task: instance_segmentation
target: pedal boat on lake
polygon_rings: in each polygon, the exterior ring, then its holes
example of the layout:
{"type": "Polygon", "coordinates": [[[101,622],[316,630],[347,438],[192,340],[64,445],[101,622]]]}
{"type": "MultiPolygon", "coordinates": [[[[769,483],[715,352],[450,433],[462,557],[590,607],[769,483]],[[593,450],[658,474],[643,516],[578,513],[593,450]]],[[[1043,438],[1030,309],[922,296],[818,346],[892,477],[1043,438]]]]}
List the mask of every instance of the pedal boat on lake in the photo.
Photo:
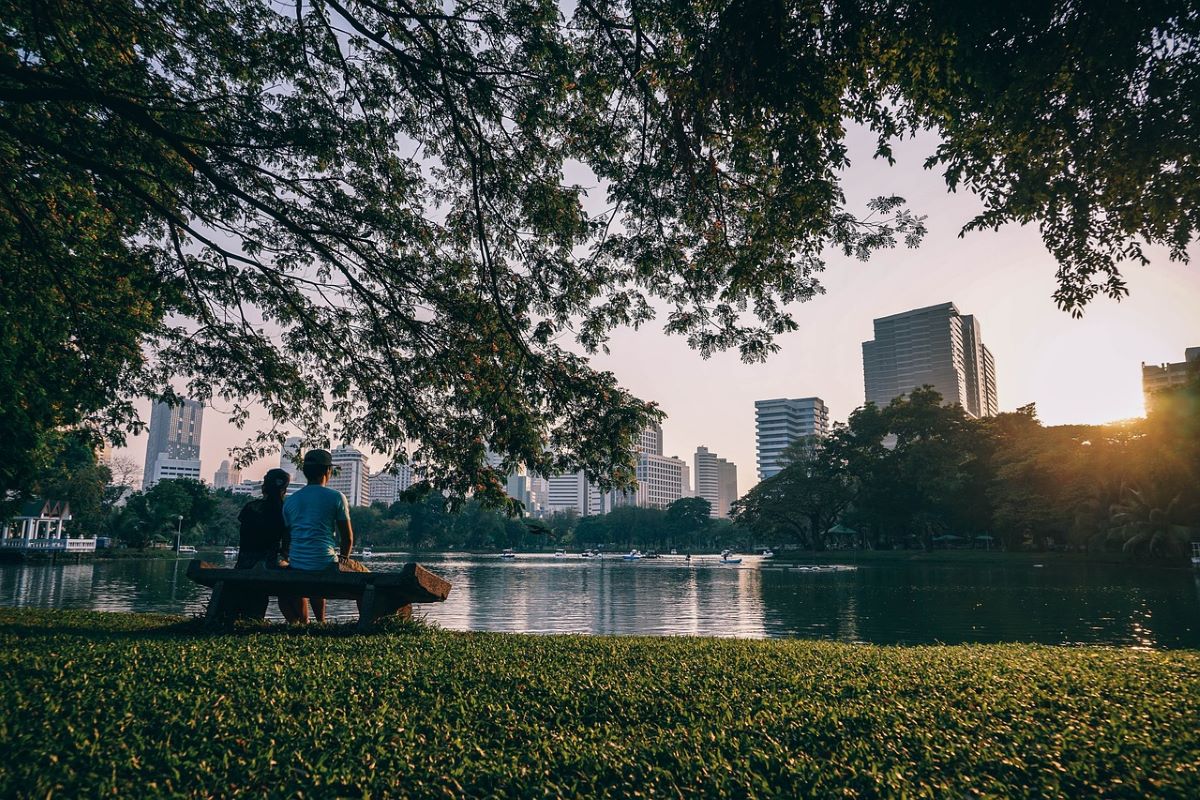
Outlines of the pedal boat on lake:
{"type": "Polygon", "coordinates": [[[635,549],[627,553],[622,558],[627,561],[640,560],[645,557],[639,550],[635,549]]]}
{"type": "Polygon", "coordinates": [[[511,560],[516,558],[516,555],[512,549],[506,549],[500,553],[498,557],[505,560],[511,560]]]}
{"type": "Polygon", "coordinates": [[[726,550],[721,553],[719,564],[738,564],[742,563],[742,558],[733,556],[733,552],[730,550],[726,550]]]}

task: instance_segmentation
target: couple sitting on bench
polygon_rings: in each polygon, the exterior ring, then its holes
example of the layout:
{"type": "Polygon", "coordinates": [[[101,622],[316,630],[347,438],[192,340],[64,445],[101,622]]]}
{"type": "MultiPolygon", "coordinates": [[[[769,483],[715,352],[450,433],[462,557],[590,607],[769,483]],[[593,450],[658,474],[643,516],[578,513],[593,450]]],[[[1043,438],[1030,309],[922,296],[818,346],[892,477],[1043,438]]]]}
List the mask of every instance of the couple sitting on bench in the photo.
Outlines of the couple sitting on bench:
{"type": "MultiPolygon", "coordinates": [[[[263,498],[249,502],[239,514],[240,544],[236,569],[250,569],[262,563],[269,569],[284,569],[305,572],[370,572],[361,563],[350,558],[353,542],[353,534],[346,498],[342,493],[327,486],[333,472],[332,456],[328,450],[316,449],[305,452],[302,469],[308,484],[287,498],[287,490],[292,477],[282,469],[270,469],[263,481],[263,498]]],[[[316,621],[325,622],[326,598],[289,597],[278,596],[279,609],[289,623],[307,623],[310,600],[316,621]]],[[[269,598],[264,595],[254,602],[255,608],[244,608],[243,615],[263,619],[269,598]]]]}

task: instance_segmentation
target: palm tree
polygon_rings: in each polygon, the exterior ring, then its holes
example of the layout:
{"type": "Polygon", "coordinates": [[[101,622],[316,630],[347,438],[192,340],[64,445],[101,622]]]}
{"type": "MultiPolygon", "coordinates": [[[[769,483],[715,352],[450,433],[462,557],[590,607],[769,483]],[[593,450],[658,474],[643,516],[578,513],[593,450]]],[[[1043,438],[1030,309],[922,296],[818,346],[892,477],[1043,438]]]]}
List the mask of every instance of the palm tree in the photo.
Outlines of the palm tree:
{"type": "Polygon", "coordinates": [[[1167,499],[1168,492],[1159,487],[1151,486],[1149,491],[1130,487],[1123,487],[1120,501],[1110,508],[1110,538],[1122,542],[1122,552],[1133,554],[1145,550],[1151,556],[1171,556],[1182,552],[1185,539],[1173,531],[1173,523],[1178,522],[1183,505],[1183,492],[1178,493],[1167,499]]]}

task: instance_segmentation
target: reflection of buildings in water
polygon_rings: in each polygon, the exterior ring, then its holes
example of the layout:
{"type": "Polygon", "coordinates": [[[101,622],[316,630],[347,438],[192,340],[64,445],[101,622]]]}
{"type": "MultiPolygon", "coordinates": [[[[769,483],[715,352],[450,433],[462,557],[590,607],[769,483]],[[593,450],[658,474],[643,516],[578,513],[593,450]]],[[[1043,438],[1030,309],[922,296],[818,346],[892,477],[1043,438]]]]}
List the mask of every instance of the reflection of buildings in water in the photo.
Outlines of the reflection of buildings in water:
{"type": "Polygon", "coordinates": [[[736,625],[732,633],[740,638],[761,638],[765,637],[764,612],[761,584],[761,571],[757,568],[743,568],[736,569],[738,577],[736,603],[737,614],[736,625]]]}
{"type": "Polygon", "coordinates": [[[468,630],[511,632],[522,630],[528,611],[528,585],[524,575],[525,569],[518,562],[510,563],[498,562],[475,565],[472,570],[477,582],[477,592],[465,610],[468,630]]]}
{"type": "Polygon", "coordinates": [[[588,632],[598,634],[616,632],[616,609],[614,605],[614,571],[619,565],[607,563],[603,558],[597,562],[590,562],[583,568],[589,571],[589,581],[594,588],[589,593],[589,598],[592,605],[591,622],[588,632]]]}
{"type": "Polygon", "coordinates": [[[699,620],[696,632],[701,635],[712,636],[733,636],[749,638],[760,638],[766,635],[763,612],[761,571],[755,567],[730,567],[700,564],[696,572],[699,585],[697,608],[699,620]]]}
{"type": "Polygon", "coordinates": [[[689,567],[688,572],[681,585],[674,601],[675,615],[672,621],[675,629],[673,632],[684,635],[701,635],[700,593],[695,568],[689,567]]]}
{"type": "Polygon", "coordinates": [[[859,630],[858,596],[853,592],[838,591],[844,600],[840,605],[838,616],[838,627],[834,637],[839,641],[853,643],[862,643],[859,630]]]}
{"type": "Polygon", "coordinates": [[[92,595],[93,563],[64,564],[60,565],[23,563],[9,568],[0,569],[0,600],[4,604],[20,607],[89,608],[92,595]]]}

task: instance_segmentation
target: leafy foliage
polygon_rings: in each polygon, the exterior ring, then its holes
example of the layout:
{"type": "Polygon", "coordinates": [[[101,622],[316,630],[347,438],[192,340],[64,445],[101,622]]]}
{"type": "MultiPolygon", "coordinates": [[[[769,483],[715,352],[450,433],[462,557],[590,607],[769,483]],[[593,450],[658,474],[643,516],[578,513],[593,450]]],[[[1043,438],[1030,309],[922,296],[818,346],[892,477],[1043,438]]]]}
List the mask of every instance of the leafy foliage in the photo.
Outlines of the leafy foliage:
{"type": "MultiPolygon", "coordinates": [[[[156,538],[173,541],[176,533],[187,534],[184,543],[197,541],[205,525],[210,523],[224,504],[201,482],[190,479],[161,480],[149,489],[132,494],[112,521],[117,537],[130,547],[144,547],[156,538]]],[[[229,541],[236,541],[236,526],[226,532],[229,541]]],[[[222,493],[231,502],[237,502],[222,493]]]]}
{"type": "Polygon", "coordinates": [[[445,796],[736,797],[955,796],[1190,797],[1198,792],[1200,654],[1005,645],[900,648],[797,641],[735,641],[714,639],[466,634],[415,628],[396,634],[357,636],[338,630],[279,631],[206,635],[175,619],[152,616],[4,610],[0,612],[0,668],[11,680],[0,698],[0,723],[9,753],[0,766],[0,792],[6,796],[121,794],[136,786],[139,796],[445,796]]]}
{"type": "MultiPolygon", "coordinates": [[[[645,324],[659,304],[666,326],[704,354],[731,347],[752,361],[773,352],[775,336],[796,327],[787,305],[819,294],[824,252],[834,248],[857,257],[922,238],[924,223],[896,197],[877,197],[861,212],[848,208],[841,185],[848,120],[878,134],[877,156],[890,159],[892,141],[931,127],[942,142],[927,164],[980,197],[986,210],[966,228],[1036,223],[1060,266],[1057,302],[1076,313],[1097,293],[1124,294],[1118,264],[1145,260],[1144,243],[1162,245],[1181,260],[1197,229],[1197,12],[1183,3],[965,5],[947,1],[789,3],[580,0],[567,19],[552,0],[484,0],[468,5],[321,0],[284,7],[251,0],[32,3],[0,1],[0,257],[0,435],[19,455],[33,453],[49,430],[79,425],[119,441],[137,422],[130,398],[169,395],[172,376],[183,376],[190,396],[226,400],[240,423],[260,403],[276,425],[298,425],[312,441],[351,440],[414,466],[437,487],[500,502],[502,474],[518,463],[545,474],[582,466],[602,486],[632,481],[634,437],[658,412],[588,364],[614,326],[645,324]],[[487,448],[503,455],[501,471],[486,467],[487,448]]],[[[247,442],[246,458],[275,447],[284,434],[272,427],[247,442]]],[[[0,467],[0,492],[29,486],[9,461],[0,467]]]]}
{"type": "Polygon", "coordinates": [[[791,541],[813,549],[824,549],[827,531],[840,521],[862,532],[861,542],[871,547],[918,546],[930,549],[938,534],[963,538],[995,535],[1006,549],[1047,547],[1113,548],[1130,556],[1178,561],[1189,537],[1200,539],[1200,447],[1193,433],[1200,429],[1200,378],[1161,394],[1146,420],[1101,426],[1042,426],[1032,405],[982,420],[970,419],[958,406],[942,406],[937,392],[925,387],[880,409],[870,403],[852,413],[848,425],[838,426],[822,441],[798,441],[790,451],[791,465],[757,486],[735,504],[737,522],[757,536],[791,541]]]}

